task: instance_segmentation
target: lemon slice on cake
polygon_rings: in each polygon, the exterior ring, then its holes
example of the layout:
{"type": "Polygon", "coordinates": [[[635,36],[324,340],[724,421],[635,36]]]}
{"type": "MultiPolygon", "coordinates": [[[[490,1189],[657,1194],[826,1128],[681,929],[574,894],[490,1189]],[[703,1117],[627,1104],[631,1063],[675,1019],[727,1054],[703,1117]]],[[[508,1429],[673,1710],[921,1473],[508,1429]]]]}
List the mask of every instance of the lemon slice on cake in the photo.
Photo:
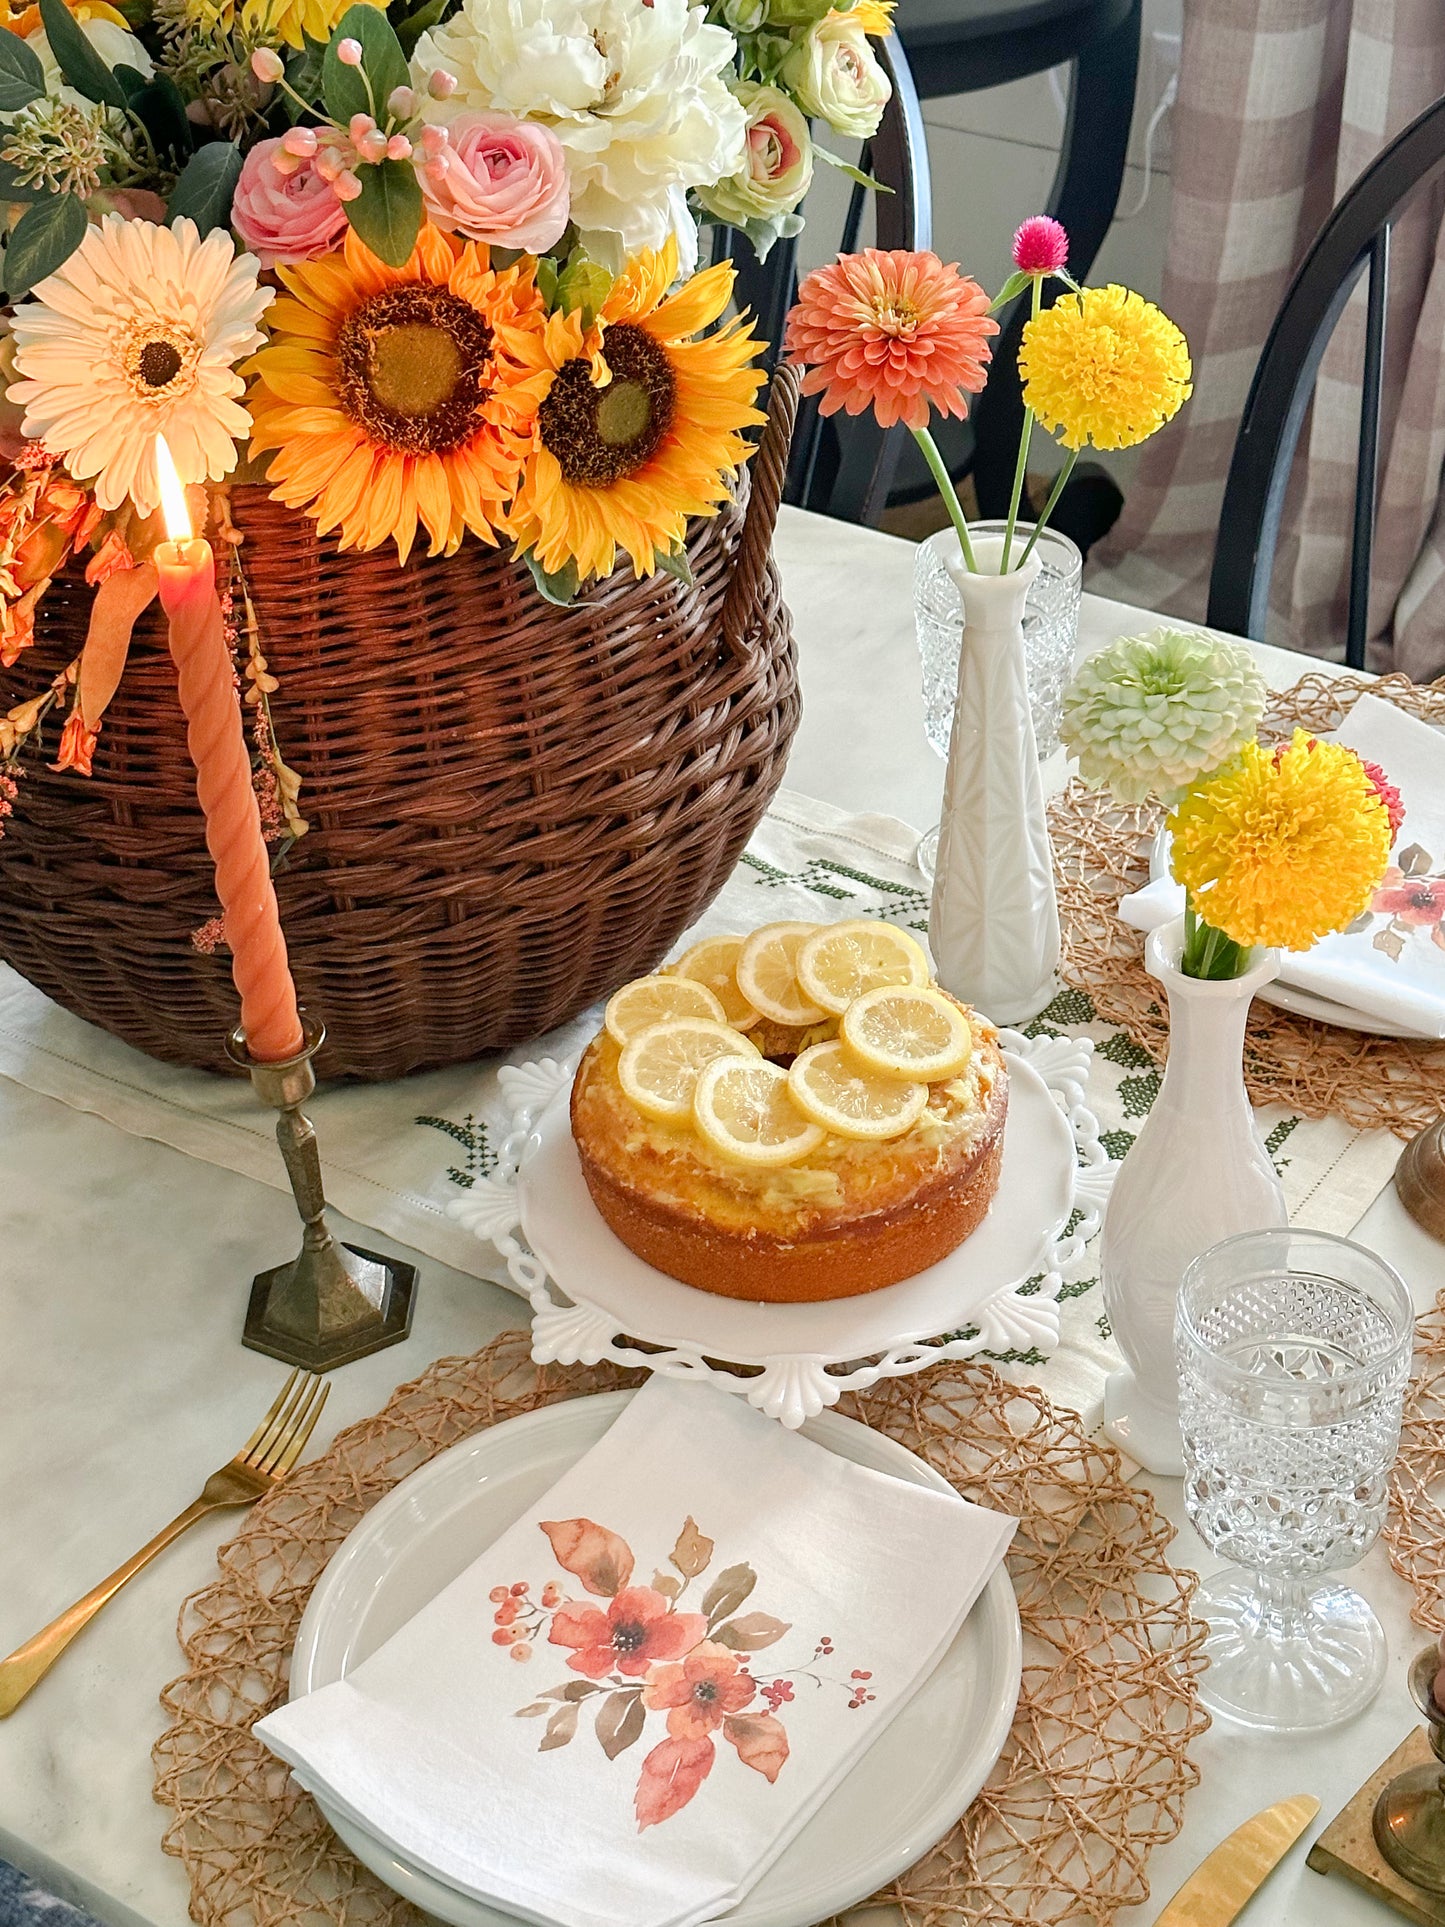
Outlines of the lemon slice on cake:
{"type": "Polygon", "coordinates": [[[721,1024],[726,1021],[723,1003],[705,984],[669,975],[658,974],[640,977],[622,986],[607,1003],[604,1015],[605,1029],[623,1047],[644,1030],[661,1022],[683,1019],[709,1020],[721,1024]]]}
{"type": "Polygon", "coordinates": [[[762,1013],[751,1004],[738,986],[736,974],[737,961],[745,940],[740,935],[720,935],[704,939],[690,948],[670,969],[677,977],[698,982],[712,992],[722,1006],[726,1021],[739,1031],[746,1031],[759,1022],[762,1013]]]}
{"type": "Polygon", "coordinates": [[[758,1054],[720,1058],[707,1065],[697,1079],[693,1101],[693,1119],[701,1135],[721,1153],[737,1162],[755,1166],[788,1165],[809,1154],[824,1138],[824,1130],[801,1113],[790,1095],[788,1074],[758,1054]]]}
{"type": "Polygon", "coordinates": [[[930,1090],[925,1082],[910,1082],[893,1075],[885,1076],[864,1068],[842,1042],[828,1041],[811,1046],[795,1059],[788,1072],[788,1086],[794,1101],[803,1114],[829,1131],[851,1139],[882,1140],[900,1136],[916,1122],[927,1105],[930,1090]]]}
{"type": "Polygon", "coordinates": [[[853,1000],[871,989],[887,986],[921,986],[929,984],[931,973],[926,953],[911,935],[893,924],[861,918],[824,927],[799,947],[796,960],[796,974],[802,993],[826,1011],[841,1015],[853,1000]]]}
{"type": "Polygon", "coordinates": [[[821,1021],[828,1013],[805,994],[796,977],[796,958],[801,947],[820,930],[819,924],[803,922],[782,922],[761,927],[743,942],[736,964],[736,981],[746,1000],[764,1016],[784,1026],[799,1028],[821,1021]]]}
{"type": "Polygon", "coordinates": [[[750,1060],[763,1061],[746,1039],[721,1021],[705,1018],[675,1018],[649,1026],[628,1041],[618,1059],[618,1079],[625,1093],[648,1117],[676,1122],[691,1117],[695,1089],[700,1075],[715,1059],[743,1054],[750,1060]]]}
{"type": "Polygon", "coordinates": [[[967,1068],[973,1049],[972,1032],[965,1012],[939,990],[930,986],[882,987],[868,991],[851,1003],[841,1019],[840,1036],[863,1066],[885,1077],[927,1082],[955,1077],[967,1068]]]}

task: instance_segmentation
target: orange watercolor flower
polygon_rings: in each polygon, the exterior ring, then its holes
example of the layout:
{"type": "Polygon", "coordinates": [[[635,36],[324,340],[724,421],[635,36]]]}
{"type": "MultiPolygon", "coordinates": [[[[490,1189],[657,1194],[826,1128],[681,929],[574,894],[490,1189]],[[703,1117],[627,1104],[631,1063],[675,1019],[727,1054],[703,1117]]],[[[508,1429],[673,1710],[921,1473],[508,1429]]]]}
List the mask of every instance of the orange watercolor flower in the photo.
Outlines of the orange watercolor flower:
{"type": "Polygon", "coordinates": [[[809,365],[802,392],[822,395],[821,412],[859,414],[871,408],[884,428],[902,422],[915,431],[927,427],[930,408],[962,418],[967,414],[967,398],[984,387],[992,337],[999,325],[988,316],[989,297],[977,283],[930,252],[886,251],[869,248],[810,273],[803,282],[786,327],[785,350],[790,359],[809,365]]]}
{"type": "Polygon", "coordinates": [[[625,1587],[608,1602],[605,1610],[580,1601],[564,1604],[554,1615],[548,1637],[551,1644],[572,1648],[567,1666],[589,1678],[600,1679],[614,1670],[630,1677],[642,1677],[655,1662],[676,1659],[703,1638],[707,1623],[704,1615],[673,1612],[666,1596],[649,1587],[625,1587]]]}
{"type": "Polygon", "coordinates": [[[714,1732],[726,1717],[740,1712],[756,1694],[756,1683],[741,1667],[737,1653],[717,1642],[704,1640],[678,1664],[653,1665],[643,1687],[643,1702],[651,1710],[666,1710],[668,1734],[676,1740],[700,1740],[714,1732]]]}

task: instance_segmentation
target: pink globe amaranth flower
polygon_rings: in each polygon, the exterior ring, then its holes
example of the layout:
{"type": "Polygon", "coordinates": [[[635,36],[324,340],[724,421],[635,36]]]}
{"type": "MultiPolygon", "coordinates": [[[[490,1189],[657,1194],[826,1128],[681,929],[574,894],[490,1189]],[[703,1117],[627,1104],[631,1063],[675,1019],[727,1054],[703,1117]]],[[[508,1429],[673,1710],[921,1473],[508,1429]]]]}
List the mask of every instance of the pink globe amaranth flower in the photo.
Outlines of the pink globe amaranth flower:
{"type": "Polygon", "coordinates": [[[427,212],[435,225],[472,240],[542,254],[559,239],[568,222],[570,199],[563,147],[549,127],[493,112],[476,111],[461,114],[449,123],[450,147],[439,149],[420,171],[427,212]]]}
{"type": "Polygon", "coordinates": [[[945,415],[966,416],[968,395],[980,393],[986,378],[990,340],[999,326],[988,314],[989,298],[978,284],[931,253],[869,249],[814,271],[803,282],[787,324],[785,347],[789,359],[809,365],[801,392],[822,395],[821,412],[859,414],[871,408],[884,428],[901,422],[915,430],[926,428],[931,407],[945,415]]]}
{"type": "Polygon", "coordinates": [[[1015,266],[1021,272],[1032,274],[1058,273],[1066,267],[1070,243],[1066,231],[1057,220],[1045,215],[1037,215],[1024,221],[1014,235],[1012,252],[1015,266]]]}
{"type": "Polygon", "coordinates": [[[232,227],[243,244],[259,257],[264,268],[294,264],[331,252],[338,244],[347,226],[346,212],[333,186],[318,172],[312,160],[286,154],[287,171],[278,170],[274,160],[281,152],[281,140],[270,139],[260,142],[245,158],[233,200],[232,227]]]}

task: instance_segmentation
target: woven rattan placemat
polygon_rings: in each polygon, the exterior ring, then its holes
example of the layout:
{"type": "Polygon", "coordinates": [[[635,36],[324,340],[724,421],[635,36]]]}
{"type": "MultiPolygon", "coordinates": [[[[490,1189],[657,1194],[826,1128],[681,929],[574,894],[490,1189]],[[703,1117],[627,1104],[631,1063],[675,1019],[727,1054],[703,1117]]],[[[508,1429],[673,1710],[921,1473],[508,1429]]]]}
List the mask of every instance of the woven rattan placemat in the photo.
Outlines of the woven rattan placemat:
{"type": "MultiPolygon", "coordinates": [[[[1168,1019],[1156,985],[1143,968],[1144,935],[1118,919],[1118,900],[1148,881],[1148,855],[1162,813],[1154,806],[1124,808],[1075,782],[1057,799],[1050,812],[1065,946],[1063,973],[1070,984],[1088,993],[1100,1017],[1121,1026],[1158,1063],[1167,1055],[1168,1019]]],[[[1256,1105],[1279,1103],[1308,1118],[1338,1115],[1362,1130],[1384,1127],[1406,1138],[1438,1116],[1445,1087],[1445,1043],[1414,1043],[1353,1032],[1294,1016],[1256,997],[1250,1012],[1245,1055],[1246,1082],[1256,1105]]],[[[1425,720],[1445,726],[1445,681],[1421,687],[1398,675],[1369,683],[1312,672],[1274,698],[1264,726],[1267,734],[1285,734],[1296,725],[1322,732],[1335,728],[1363,693],[1383,699],[1425,720]]]]}
{"type": "MultiPolygon", "coordinates": [[[[1078,1421],[1035,1390],[1006,1385],[986,1366],[945,1364],[919,1377],[885,1383],[841,1408],[913,1448],[970,1499],[1013,1513],[1021,1522],[1009,1562],[1025,1633],[1024,1683],[1011,1737],[985,1789],[950,1835],[887,1893],[909,1927],[1075,1922],[1107,1927],[1121,1908],[1146,1897],[1145,1863],[1152,1847],[1179,1831],[1184,1796],[1199,1778],[1186,1753],[1207,1722],[1194,1694],[1202,1629],[1188,1617],[1194,1579],[1167,1563],[1172,1530],[1146,1494],[1129,1487],[1113,1449],[1087,1439],[1078,1421]]],[[[155,1746],[156,1799],[172,1811],[164,1842],[190,1875],[192,1917],[204,1927],[415,1927],[422,1917],[363,1870],[331,1833],[312,1802],[251,1734],[252,1723],[285,1697],[289,1656],[308,1594],[337,1546],[370,1506],[405,1475],[468,1433],[557,1400],[630,1382],[612,1371],[536,1369],[524,1333],[508,1333],[471,1358],[442,1359],[251,1510],[239,1535],[220,1550],[218,1579],[184,1604],[179,1628],[187,1669],[162,1695],[173,1722],[155,1746]]]]}

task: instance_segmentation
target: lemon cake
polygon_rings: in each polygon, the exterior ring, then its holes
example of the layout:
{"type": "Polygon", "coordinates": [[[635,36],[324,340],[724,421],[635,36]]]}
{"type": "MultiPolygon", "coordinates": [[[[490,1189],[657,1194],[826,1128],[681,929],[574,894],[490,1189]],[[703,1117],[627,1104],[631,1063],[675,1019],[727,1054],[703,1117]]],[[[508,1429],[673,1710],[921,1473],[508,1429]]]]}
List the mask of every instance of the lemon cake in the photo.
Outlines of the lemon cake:
{"type": "Polygon", "coordinates": [[[956,1249],[983,1221],[998,1188],[1008,1096],[1007,1074],[994,1027],[932,983],[926,955],[907,931],[869,920],[828,925],[779,923],[744,936],[706,938],[666,971],[625,984],[608,1003],[603,1027],[582,1056],[571,1096],[572,1127],[588,1189],[607,1225],[639,1257],[686,1283],[719,1295],[772,1302],[841,1298],[885,1287],[926,1268],[956,1249]]]}

